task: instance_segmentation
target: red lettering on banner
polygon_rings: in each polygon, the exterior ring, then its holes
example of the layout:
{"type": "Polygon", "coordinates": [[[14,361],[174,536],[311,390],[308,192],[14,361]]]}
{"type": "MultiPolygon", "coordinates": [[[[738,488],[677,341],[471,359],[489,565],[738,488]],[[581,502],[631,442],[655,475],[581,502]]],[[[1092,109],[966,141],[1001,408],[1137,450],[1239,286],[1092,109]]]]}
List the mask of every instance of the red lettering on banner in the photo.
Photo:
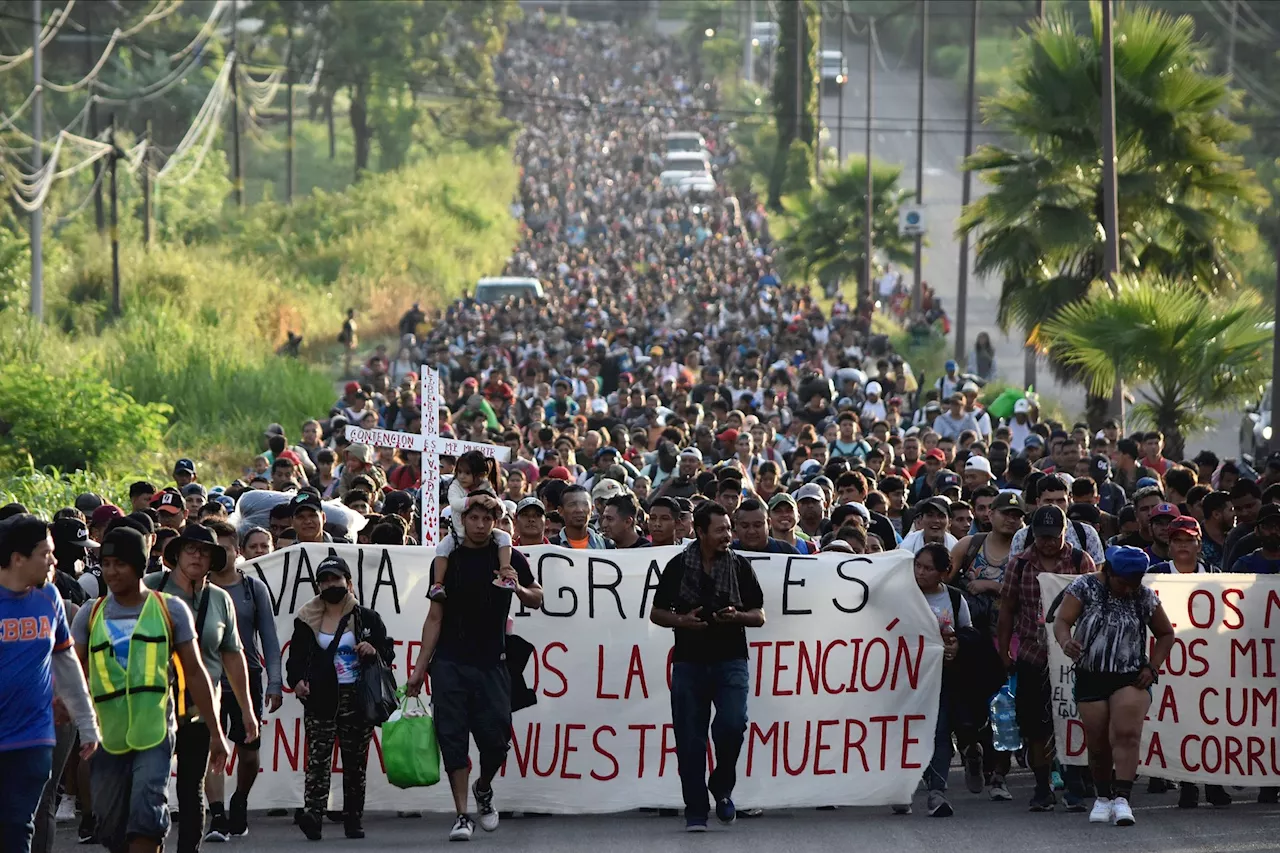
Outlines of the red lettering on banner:
{"type": "Polygon", "coordinates": [[[1069,718],[1066,722],[1066,754],[1070,757],[1077,757],[1084,754],[1086,749],[1085,731],[1081,721],[1069,718]]]}
{"type": "Polygon", "coordinates": [[[925,642],[923,635],[919,635],[913,663],[911,650],[905,637],[899,637],[894,664],[894,669],[891,682],[891,689],[896,690],[898,686],[899,673],[905,671],[909,687],[913,690],[918,688],[920,665],[923,654],[925,642]]]}
{"type": "Polygon", "coordinates": [[[274,720],[274,745],[272,763],[273,772],[281,772],[280,754],[283,749],[285,760],[293,772],[299,771],[299,758],[303,753],[302,730],[302,719],[293,719],[292,739],[285,730],[283,721],[279,719],[274,720]]]}
{"type": "Polygon", "coordinates": [[[1237,678],[1237,663],[1238,657],[1248,657],[1250,676],[1254,678],[1258,677],[1257,654],[1257,641],[1251,638],[1242,643],[1233,637],[1230,642],[1230,674],[1232,678],[1237,678]]]}
{"type": "Polygon", "coordinates": [[[545,778],[551,776],[555,771],[557,767],[560,748],[560,724],[555,724],[553,736],[549,738],[553,745],[550,761],[545,770],[540,767],[539,760],[541,738],[543,723],[535,723],[532,753],[532,768],[534,775],[545,778]]]}
{"type": "Polygon", "coordinates": [[[874,637],[867,643],[866,654],[864,655],[860,674],[863,688],[873,692],[879,690],[889,678],[890,652],[889,647],[886,641],[879,637],[874,637]],[[872,658],[872,651],[878,648],[883,651],[883,665],[876,665],[880,677],[873,684],[868,676],[868,665],[872,658]]]}
{"type": "Polygon", "coordinates": [[[1202,690],[1200,694],[1198,705],[1201,720],[1209,725],[1217,725],[1221,719],[1217,717],[1210,718],[1204,704],[1207,697],[1211,695],[1216,697],[1220,694],[1217,689],[1212,687],[1207,687],[1202,690]]]}
{"type": "Polygon", "coordinates": [[[779,677],[791,667],[782,664],[781,659],[782,649],[796,645],[795,641],[779,641],[774,644],[774,664],[772,684],[772,696],[789,696],[794,695],[794,691],[786,691],[779,688],[779,677]]]}
{"type": "Polygon", "coordinates": [[[848,718],[845,722],[845,742],[843,768],[843,773],[849,773],[850,753],[855,749],[861,758],[862,767],[864,772],[869,772],[870,768],[863,745],[868,732],[866,725],[859,720],[848,718]],[[850,739],[850,730],[855,724],[860,732],[856,740],[850,739]]]}
{"type": "Polygon", "coordinates": [[[1266,768],[1262,761],[1262,757],[1265,747],[1262,739],[1257,737],[1251,736],[1247,738],[1247,750],[1248,772],[1252,776],[1256,775],[1261,776],[1266,775],[1266,768]],[[1256,774],[1254,768],[1256,764],[1257,769],[1256,774]]]}
{"type": "Polygon", "coordinates": [[[1197,773],[1200,769],[1200,764],[1193,764],[1188,754],[1188,745],[1194,741],[1198,743],[1200,739],[1199,735],[1187,735],[1183,739],[1180,745],[1180,759],[1183,766],[1188,772],[1197,773]]]}
{"type": "Polygon", "coordinates": [[[1166,710],[1172,713],[1172,723],[1179,723],[1179,718],[1175,694],[1172,686],[1165,686],[1158,711],[1156,716],[1156,720],[1163,721],[1166,710]]]}
{"type": "Polygon", "coordinates": [[[882,772],[887,766],[888,724],[888,723],[899,719],[895,716],[874,716],[869,718],[869,722],[881,724],[881,743],[879,768],[882,772]]]}
{"type": "Polygon", "coordinates": [[[1265,653],[1265,666],[1264,677],[1271,678],[1275,678],[1276,674],[1273,657],[1273,651],[1275,640],[1270,637],[1263,637],[1261,640],[1265,653]]]}
{"type": "Polygon", "coordinates": [[[923,721],[927,718],[923,715],[912,715],[908,714],[903,716],[903,739],[901,757],[901,767],[905,769],[917,769],[923,766],[919,763],[909,763],[907,755],[909,747],[920,742],[918,738],[914,738],[910,736],[910,725],[913,720],[923,721]]]}
{"type": "Polygon", "coordinates": [[[564,673],[549,661],[550,652],[554,650],[567,654],[567,647],[564,643],[556,641],[549,644],[543,649],[541,657],[542,665],[549,675],[554,675],[560,679],[561,685],[557,692],[544,688],[543,695],[548,698],[558,698],[564,696],[567,692],[567,679],[564,673]]]}
{"type": "MultiPolygon", "coordinates": [[[[761,695],[762,684],[762,680],[764,669],[763,658],[765,648],[771,644],[766,641],[753,641],[749,643],[750,649],[755,652],[756,658],[756,666],[754,667],[756,674],[754,695],[758,697],[761,695]]],[[[670,681],[668,685],[670,688],[670,681]]]]}
{"type": "MultiPolygon", "coordinates": [[[[666,683],[668,692],[670,692],[672,681],[674,646],[668,650],[666,662],[666,683]]],[[[757,696],[759,687],[758,674],[757,676],[757,696]]]]}
{"type": "Polygon", "coordinates": [[[601,699],[620,699],[619,695],[615,693],[607,694],[603,692],[603,678],[605,666],[605,647],[601,643],[598,648],[597,685],[596,698],[601,699]]]}
{"type": "Polygon", "coordinates": [[[600,743],[601,734],[606,732],[611,736],[616,736],[618,732],[611,726],[606,725],[597,728],[593,735],[593,747],[596,753],[608,759],[612,766],[612,770],[607,774],[601,774],[593,769],[590,773],[591,778],[597,781],[609,781],[617,777],[620,772],[620,766],[617,758],[600,743]]]}
{"type": "Polygon", "coordinates": [[[859,692],[857,687],[859,662],[861,654],[862,638],[858,637],[851,640],[852,655],[850,677],[845,692],[850,693],[854,693],[859,692]]]}
{"type": "Polygon", "coordinates": [[[798,776],[804,771],[808,760],[811,735],[811,721],[804,721],[804,748],[798,766],[793,770],[790,759],[791,729],[791,721],[785,721],[783,727],[783,767],[786,773],[791,776],[798,776]]]}
{"type": "MultiPolygon", "coordinates": [[[[1180,638],[1175,638],[1172,648],[1168,657],[1160,669],[1162,673],[1178,676],[1185,675],[1195,678],[1200,678],[1207,674],[1209,669],[1208,661],[1201,655],[1201,650],[1207,646],[1207,640],[1200,638],[1193,639],[1190,643],[1186,643],[1180,638]],[[1193,672],[1190,668],[1192,662],[1199,664],[1199,668],[1193,672]]],[[[1151,642],[1151,647],[1154,648],[1154,637],[1151,642]]]]}
{"type": "Polygon", "coordinates": [[[658,773],[659,777],[665,775],[667,755],[676,755],[677,751],[674,740],[674,728],[673,724],[664,724],[662,727],[662,735],[659,768],[658,773]],[[667,744],[670,736],[670,746],[667,744]]]}
{"type": "Polygon", "coordinates": [[[1147,754],[1143,762],[1148,767],[1153,766],[1153,760],[1158,761],[1161,769],[1167,769],[1167,764],[1162,747],[1159,732],[1152,732],[1151,738],[1148,748],[1147,754]]]}
{"type": "Polygon", "coordinates": [[[1187,605],[1188,615],[1194,627],[1201,629],[1209,628],[1214,622],[1216,614],[1216,602],[1212,593],[1205,589],[1196,589],[1189,595],[1187,605]],[[1208,614],[1202,621],[1197,619],[1196,604],[1197,599],[1201,599],[1207,604],[1208,614]]]}
{"type": "Polygon", "coordinates": [[[752,773],[756,742],[757,744],[757,739],[762,747],[772,744],[772,756],[770,764],[769,777],[776,777],[778,760],[778,722],[773,722],[767,730],[762,730],[756,722],[750,722],[747,739],[747,752],[746,775],[751,777],[752,773]]]}
{"type": "Polygon", "coordinates": [[[817,728],[814,748],[813,775],[817,776],[822,775],[835,775],[837,771],[833,768],[825,770],[820,768],[821,757],[824,750],[829,750],[832,748],[830,744],[824,744],[823,739],[823,726],[834,726],[839,724],[840,720],[820,720],[817,724],[817,728]]]}
{"type": "Polygon", "coordinates": [[[838,646],[842,648],[848,646],[847,641],[840,639],[836,639],[828,643],[822,654],[820,667],[822,688],[827,694],[832,695],[838,694],[844,692],[844,686],[832,688],[827,679],[828,665],[830,655],[833,650],[838,646]]]}
{"type": "Polygon", "coordinates": [[[797,665],[795,694],[800,695],[802,683],[807,675],[811,694],[816,696],[819,692],[818,686],[822,654],[822,643],[819,639],[816,643],[815,652],[809,653],[809,643],[801,642],[799,648],[799,656],[797,665]]]}
{"type": "Polygon", "coordinates": [[[633,645],[625,683],[624,696],[625,700],[631,698],[633,680],[638,679],[641,694],[645,699],[649,698],[643,667],[643,662],[639,645],[633,645]]]}
{"type": "Polygon", "coordinates": [[[1227,736],[1225,740],[1224,772],[1230,772],[1233,765],[1235,769],[1235,772],[1241,775],[1245,773],[1244,767],[1240,761],[1240,757],[1244,750],[1244,745],[1237,736],[1227,736]]]}
{"type": "Polygon", "coordinates": [[[1271,629],[1271,617],[1273,607],[1280,609],[1280,595],[1275,588],[1268,590],[1267,599],[1264,614],[1264,628],[1271,629]]]}
{"type": "Polygon", "coordinates": [[[1228,599],[1228,596],[1234,594],[1239,600],[1243,600],[1245,594],[1242,590],[1234,588],[1223,589],[1221,596],[1224,608],[1236,617],[1236,621],[1233,623],[1224,615],[1222,627],[1228,630],[1237,630],[1244,627],[1244,616],[1242,611],[1228,599]]]}
{"type": "Polygon", "coordinates": [[[637,778],[643,778],[645,773],[645,756],[646,736],[649,731],[656,729],[656,724],[632,724],[628,726],[628,731],[639,731],[639,753],[637,778]]]}
{"type": "Polygon", "coordinates": [[[570,743],[573,730],[585,731],[587,727],[583,724],[567,724],[564,728],[564,736],[561,765],[559,777],[563,779],[582,779],[582,773],[568,772],[568,764],[570,755],[579,750],[570,743]]]}
{"type": "MultiPolygon", "coordinates": [[[[523,750],[521,746],[520,739],[516,737],[513,728],[512,739],[512,752],[521,777],[527,777],[531,752],[531,743],[533,738],[534,724],[529,722],[526,729],[525,740],[523,750]]],[[[505,776],[507,762],[504,762],[501,775],[505,776]]]]}

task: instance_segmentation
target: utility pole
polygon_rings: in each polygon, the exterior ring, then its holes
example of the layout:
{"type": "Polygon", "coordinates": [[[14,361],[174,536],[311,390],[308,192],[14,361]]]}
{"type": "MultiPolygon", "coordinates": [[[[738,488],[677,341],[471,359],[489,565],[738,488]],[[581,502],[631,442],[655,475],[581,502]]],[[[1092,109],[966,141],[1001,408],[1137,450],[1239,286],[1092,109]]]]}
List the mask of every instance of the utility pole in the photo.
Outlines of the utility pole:
{"type": "Polygon", "coordinates": [[[748,0],[744,8],[743,53],[743,71],[744,79],[749,83],[754,82],[754,46],[752,42],[752,29],[755,18],[755,0],[748,0]]]}
{"type": "MultiPolygon", "coordinates": [[[[150,250],[152,243],[152,231],[153,211],[152,186],[149,163],[151,158],[152,123],[149,118],[146,123],[143,156],[141,164],[141,176],[143,195],[144,248],[150,250]]],[[[112,171],[112,180],[113,184],[112,193],[114,206],[115,186],[115,168],[113,156],[112,171]]]]}
{"type": "Polygon", "coordinates": [[[868,19],[868,36],[866,65],[865,178],[865,235],[863,284],[866,302],[872,305],[875,297],[872,272],[873,264],[874,237],[873,230],[874,218],[872,152],[872,133],[874,77],[875,33],[875,18],[868,19]]]}
{"type": "MultiPolygon", "coordinates": [[[[32,0],[33,12],[33,82],[35,90],[33,120],[33,164],[35,171],[39,172],[43,165],[43,107],[42,68],[43,62],[41,41],[42,29],[42,0],[32,0]]],[[[43,301],[42,208],[38,207],[31,213],[31,232],[30,236],[31,268],[30,292],[32,317],[38,322],[43,322],[43,301]]]]}
{"type": "Polygon", "coordinates": [[[110,186],[110,230],[112,269],[112,297],[111,308],[113,316],[119,317],[122,312],[119,261],[118,194],[117,189],[117,155],[115,134],[116,118],[114,112],[110,115],[110,128],[109,143],[111,148],[109,168],[110,186]]]}
{"type": "MultiPolygon", "coordinates": [[[[916,133],[916,178],[915,201],[917,205],[923,205],[924,143],[924,122],[926,94],[929,0],[920,0],[919,75],[917,128],[916,133]]],[[[918,234],[915,238],[914,257],[914,275],[912,301],[912,311],[919,311],[923,303],[922,256],[922,236],[918,234]]]]}
{"type": "Polygon", "coordinates": [[[238,32],[238,0],[232,0],[231,6],[232,12],[231,50],[235,55],[231,72],[232,115],[233,123],[232,145],[234,193],[237,207],[243,209],[245,205],[244,192],[244,182],[241,157],[241,130],[237,83],[239,59],[237,50],[238,32]]]}
{"type": "MultiPolygon", "coordinates": [[[[966,340],[967,330],[966,326],[969,270],[970,264],[968,231],[961,235],[959,257],[955,349],[955,360],[962,366],[965,362],[966,340]]],[[[966,159],[973,154],[973,127],[974,123],[977,49],[979,29],[979,10],[980,0],[972,0],[971,25],[967,79],[965,136],[964,149],[966,159]]],[[[971,196],[972,172],[965,167],[962,179],[962,210],[970,204],[971,196]]]]}
{"type": "MultiPolygon", "coordinates": [[[[1106,238],[1104,258],[1104,267],[1107,281],[1114,295],[1117,288],[1115,278],[1119,272],[1117,163],[1116,159],[1115,76],[1113,30],[1113,0],[1102,0],[1102,125],[1101,130],[1103,154],[1103,224],[1106,238]]],[[[1112,397],[1110,414],[1117,419],[1123,432],[1124,416],[1123,377],[1117,375],[1112,397]]]]}
{"type": "Polygon", "coordinates": [[[1042,21],[1044,20],[1046,13],[1046,0],[1036,0],[1036,18],[1042,21]]]}
{"type": "MultiPolygon", "coordinates": [[[[837,131],[836,136],[838,165],[843,165],[844,101],[845,87],[849,82],[846,75],[846,80],[841,86],[837,103],[837,131]]],[[[847,19],[843,1],[841,0],[839,23],[839,46],[842,62],[847,62],[845,58],[845,38],[847,26],[847,19]]]]}
{"type": "Polygon", "coordinates": [[[1238,19],[1238,0],[1230,0],[1231,11],[1226,64],[1226,77],[1232,78],[1234,70],[1234,60],[1238,19]]]}
{"type": "MultiPolygon", "coordinates": [[[[94,195],[95,223],[97,232],[101,237],[105,232],[105,217],[101,178],[103,165],[100,159],[94,165],[95,186],[93,191],[94,195]]],[[[93,51],[92,26],[93,3],[85,4],[85,51],[86,75],[92,68],[95,63],[93,51]]],[[[99,131],[96,101],[91,86],[88,95],[90,99],[88,118],[88,132],[90,138],[96,139],[99,131]]]]}

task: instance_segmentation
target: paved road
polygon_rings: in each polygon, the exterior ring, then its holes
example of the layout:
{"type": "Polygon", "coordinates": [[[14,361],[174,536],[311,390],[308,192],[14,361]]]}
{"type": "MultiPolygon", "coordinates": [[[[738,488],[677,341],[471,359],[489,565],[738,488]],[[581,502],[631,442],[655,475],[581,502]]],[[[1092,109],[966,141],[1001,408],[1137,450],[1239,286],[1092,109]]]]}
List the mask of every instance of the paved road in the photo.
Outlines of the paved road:
{"type": "MultiPolygon", "coordinates": [[[[477,831],[474,844],[533,853],[627,853],[631,851],[708,849],[744,853],[766,853],[829,850],[892,850],[898,853],[934,853],[938,851],[1014,852],[1063,851],[1067,837],[1073,849],[1096,851],[1159,851],[1163,853],[1235,853],[1239,851],[1280,851],[1280,808],[1243,802],[1243,793],[1231,809],[1183,811],[1175,808],[1176,794],[1135,796],[1136,827],[1129,829],[1089,825],[1085,814],[1030,814],[1023,805],[1029,793],[1030,776],[1022,772],[1013,778],[1014,803],[994,803],[966,791],[952,792],[957,815],[947,820],[930,820],[922,814],[923,794],[916,797],[917,814],[905,817],[891,816],[886,809],[797,810],[772,813],[725,828],[716,825],[707,836],[685,836],[680,819],[646,814],[506,820],[494,836],[477,831]]],[[[445,847],[450,820],[444,815],[430,815],[419,820],[377,815],[366,820],[367,840],[357,842],[344,839],[339,825],[326,822],[324,850],[419,850],[445,847]]],[[[205,845],[207,853],[298,853],[319,849],[305,840],[287,818],[253,817],[250,835],[226,845],[205,845]]],[[[74,845],[68,824],[60,833],[55,847],[57,851],[88,850],[74,845]]],[[[168,850],[176,844],[171,833],[168,850]]]]}

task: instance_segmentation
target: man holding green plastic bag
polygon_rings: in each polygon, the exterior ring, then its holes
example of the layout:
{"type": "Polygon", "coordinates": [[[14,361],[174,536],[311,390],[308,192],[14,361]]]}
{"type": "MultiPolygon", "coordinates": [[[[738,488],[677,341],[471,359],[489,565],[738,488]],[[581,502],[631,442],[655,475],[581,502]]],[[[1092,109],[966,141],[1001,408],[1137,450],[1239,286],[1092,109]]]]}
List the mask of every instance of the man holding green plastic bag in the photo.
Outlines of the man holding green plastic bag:
{"type": "Polygon", "coordinates": [[[382,727],[382,748],[385,771],[389,782],[399,788],[425,787],[437,784],[440,779],[440,759],[434,721],[419,697],[408,698],[401,690],[402,701],[400,708],[382,727]]]}

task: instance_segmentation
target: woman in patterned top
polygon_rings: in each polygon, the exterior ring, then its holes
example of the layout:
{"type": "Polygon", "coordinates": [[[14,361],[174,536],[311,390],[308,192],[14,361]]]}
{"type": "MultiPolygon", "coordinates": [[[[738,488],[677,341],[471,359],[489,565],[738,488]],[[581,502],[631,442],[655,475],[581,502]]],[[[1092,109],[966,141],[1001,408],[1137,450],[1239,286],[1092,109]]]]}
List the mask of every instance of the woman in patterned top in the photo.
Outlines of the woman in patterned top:
{"type": "Polygon", "coordinates": [[[1145,551],[1134,547],[1111,547],[1100,572],[1079,577],[1065,590],[1054,624],[1055,637],[1066,655],[1075,661],[1075,702],[1085,730],[1090,764],[1098,794],[1089,821],[1130,827],[1135,821],[1128,801],[1136,774],[1142,727],[1151,700],[1150,689],[1174,642],[1173,628],[1153,591],[1141,583],[1151,564],[1145,551]],[[1156,639],[1149,661],[1147,657],[1147,627],[1156,639]]]}

